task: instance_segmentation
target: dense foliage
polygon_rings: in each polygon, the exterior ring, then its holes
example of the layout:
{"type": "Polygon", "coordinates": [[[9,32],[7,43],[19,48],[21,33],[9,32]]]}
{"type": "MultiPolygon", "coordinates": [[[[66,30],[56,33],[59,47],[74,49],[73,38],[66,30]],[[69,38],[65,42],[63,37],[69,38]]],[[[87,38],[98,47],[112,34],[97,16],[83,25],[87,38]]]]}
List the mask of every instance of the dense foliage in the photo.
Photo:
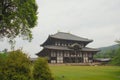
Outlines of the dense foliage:
{"type": "Polygon", "coordinates": [[[36,63],[31,63],[30,59],[27,56],[27,55],[20,50],[15,50],[17,51],[13,51],[6,53],[0,53],[0,80],[53,80],[53,78],[50,70],[46,59],[40,58],[39,58],[34,62],[36,63]]]}
{"type": "Polygon", "coordinates": [[[98,54],[93,57],[95,58],[110,58],[111,59],[110,64],[112,65],[116,65],[120,66],[120,46],[118,46],[118,47],[114,49],[110,49],[103,52],[99,52],[98,54]]]}
{"type": "Polygon", "coordinates": [[[0,58],[4,59],[7,58],[8,54],[3,52],[0,53],[0,58]]]}
{"type": "Polygon", "coordinates": [[[116,54],[116,50],[118,49],[111,49],[113,50],[108,50],[104,52],[100,52],[95,55],[94,58],[113,58],[116,54]]]}
{"type": "Polygon", "coordinates": [[[120,48],[116,50],[116,54],[112,59],[110,63],[114,65],[116,65],[120,66],[120,48]]]}
{"type": "MultiPolygon", "coordinates": [[[[120,66],[120,46],[116,51],[116,55],[112,58],[111,64],[120,66]]],[[[120,41],[119,40],[115,41],[120,45],[120,41]]]]}
{"type": "Polygon", "coordinates": [[[33,74],[33,78],[36,80],[53,80],[53,78],[51,72],[47,63],[47,60],[46,60],[42,58],[38,58],[34,65],[33,74]]]}
{"type": "Polygon", "coordinates": [[[97,53],[94,57],[97,58],[113,58],[116,54],[116,50],[120,47],[119,44],[116,44],[111,46],[99,48],[101,51],[97,53]]]}
{"type": "Polygon", "coordinates": [[[5,58],[0,58],[0,79],[3,80],[30,80],[30,62],[26,55],[22,52],[22,51],[19,50],[15,51],[9,52],[6,58],[4,57],[5,58]]]}
{"type": "Polygon", "coordinates": [[[35,0],[0,0],[0,37],[14,38],[19,35],[19,36],[23,36],[26,39],[31,39],[32,37],[31,31],[30,29],[34,27],[36,25],[37,17],[37,6],[35,0]]]}

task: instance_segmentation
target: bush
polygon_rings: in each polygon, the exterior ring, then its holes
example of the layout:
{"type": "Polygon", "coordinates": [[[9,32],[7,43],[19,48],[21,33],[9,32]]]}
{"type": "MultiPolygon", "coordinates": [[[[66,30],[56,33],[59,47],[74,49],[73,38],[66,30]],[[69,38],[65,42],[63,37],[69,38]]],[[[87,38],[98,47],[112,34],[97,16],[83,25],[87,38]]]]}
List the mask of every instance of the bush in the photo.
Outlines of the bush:
{"type": "Polygon", "coordinates": [[[38,58],[35,62],[34,64],[33,75],[34,80],[53,80],[53,78],[50,70],[46,59],[42,58],[38,58]]]}
{"type": "Polygon", "coordinates": [[[4,80],[3,69],[4,68],[6,64],[6,58],[8,57],[4,55],[6,54],[0,53],[0,79],[3,80],[4,80]]]}
{"type": "Polygon", "coordinates": [[[35,62],[35,63],[32,64],[35,66],[32,66],[30,61],[28,57],[23,52],[19,50],[15,50],[17,51],[12,51],[6,54],[0,54],[0,80],[53,80],[53,78],[47,62],[48,61],[42,58],[38,58],[35,62]]]}
{"type": "Polygon", "coordinates": [[[7,57],[5,58],[1,58],[0,61],[1,62],[0,65],[0,80],[30,80],[30,62],[26,55],[21,51],[19,50],[15,50],[17,51],[13,51],[9,52],[7,57]]]}

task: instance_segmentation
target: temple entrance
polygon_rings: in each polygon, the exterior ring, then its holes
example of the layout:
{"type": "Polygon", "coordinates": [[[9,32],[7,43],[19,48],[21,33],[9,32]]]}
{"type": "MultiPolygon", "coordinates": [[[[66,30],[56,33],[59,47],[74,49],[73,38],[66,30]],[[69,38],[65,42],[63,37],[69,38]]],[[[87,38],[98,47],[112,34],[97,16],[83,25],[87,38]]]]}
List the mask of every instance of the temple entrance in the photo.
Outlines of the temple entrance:
{"type": "Polygon", "coordinates": [[[76,61],[75,57],[71,57],[71,63],[75,63],[76,61]]]}
{"type": "Polygon", "coordinates": [[[80,57],[71,57],[71,61],[70,59],[71,62],[69,63],[81,63],[82,62],[82,58],[80,57]]]}

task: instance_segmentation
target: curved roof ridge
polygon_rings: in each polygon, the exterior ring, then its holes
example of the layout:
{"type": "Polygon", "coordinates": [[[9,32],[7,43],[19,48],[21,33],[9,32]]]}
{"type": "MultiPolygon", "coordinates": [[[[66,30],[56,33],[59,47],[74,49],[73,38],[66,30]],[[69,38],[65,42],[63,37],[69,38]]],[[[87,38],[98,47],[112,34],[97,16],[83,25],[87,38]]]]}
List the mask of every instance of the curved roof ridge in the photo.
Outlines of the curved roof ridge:
{"type": "MultiPolygon", "coordinates": [[[[44,48],[51,49],[64,50],[74,50],[70,48],[65,46],[60,46],[50,45],[46,45],[48,46],[44,46],[44,48]]],[[[85,47],[80,49],[83,51],[94,51],[99,52],[100,50],[95,48],[91,48],[85,47]]]]}
{"type": "Polygon", "coordinates": [[[83,41],[92,42],[93,40],[86,38],[80,37],[76,35],[70,34],[72,33],[59,32],[53,35],[51,35],[49,36],[55,38],[59,39],[72,40],[79,41],[83,41]]]}

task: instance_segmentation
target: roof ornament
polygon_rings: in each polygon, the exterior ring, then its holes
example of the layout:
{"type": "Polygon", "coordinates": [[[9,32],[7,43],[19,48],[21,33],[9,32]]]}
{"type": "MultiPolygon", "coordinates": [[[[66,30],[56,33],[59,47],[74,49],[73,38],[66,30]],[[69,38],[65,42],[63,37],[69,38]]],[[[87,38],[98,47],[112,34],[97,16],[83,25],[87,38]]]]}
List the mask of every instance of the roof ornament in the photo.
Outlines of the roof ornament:
{"type": "Polygon", "coordinates": [[[75,50],[79,50],[83,48],[82,47],[80,44],[76,43],[72,44],[69,48],[71,48],[75,50]]]}

